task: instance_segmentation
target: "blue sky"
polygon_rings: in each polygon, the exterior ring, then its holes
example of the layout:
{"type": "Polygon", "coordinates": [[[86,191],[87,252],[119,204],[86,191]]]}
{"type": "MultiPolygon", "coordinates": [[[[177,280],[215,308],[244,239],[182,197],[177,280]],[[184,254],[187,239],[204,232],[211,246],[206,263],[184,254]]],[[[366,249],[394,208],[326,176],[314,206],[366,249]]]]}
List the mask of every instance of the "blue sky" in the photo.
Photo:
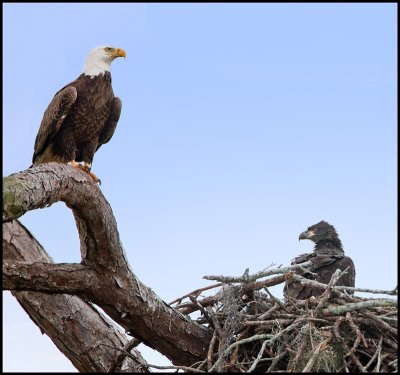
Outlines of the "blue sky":
{"type": "MultiPolygon", "coordinates": [[[[93,170],[102,180],[101,189],[111,205],[118,224],[118,229],[133,271],[165,301],[170,301],[190,291],[209,284],[201,276],[210,274],[241,275],[248,266],[252,274],[274,263],[286,265],[298,254],[313,250],[312,242],[297,241],[299,233],[322,219],[336,226],[347,254],[353,258],[357,269],[356,286],[383,289],[394,288],[397,276],[397,6],[391,4],[3,4],[3,175],[25,170],[31,163],[34,141],[43,113],[55,92],[80,74],[88,52],[95,46],[108,44],[126,49],[127,59],[116,59],[111,66],[114,92],[123,102],[122,114],[114,138],[94,156],[93,170]]],[[[3,325],[4,371],[68,371],[74,368],[31,321],[9,294],[3,292],[4,310],[3,325]],[[23,345],[26,360],[20,361],[20,349],[23,345]]],[[[26,213],[21,220],[43,245],[56,262],[80,262],[79,243],[72,214],[62,202],[47,209],[26,213]]],[[[164,361],[143,348],[143,355],[159,365],[164,361]]],[[[272,290],[279,298],[282,294],[282,286],[272,290]]]]}

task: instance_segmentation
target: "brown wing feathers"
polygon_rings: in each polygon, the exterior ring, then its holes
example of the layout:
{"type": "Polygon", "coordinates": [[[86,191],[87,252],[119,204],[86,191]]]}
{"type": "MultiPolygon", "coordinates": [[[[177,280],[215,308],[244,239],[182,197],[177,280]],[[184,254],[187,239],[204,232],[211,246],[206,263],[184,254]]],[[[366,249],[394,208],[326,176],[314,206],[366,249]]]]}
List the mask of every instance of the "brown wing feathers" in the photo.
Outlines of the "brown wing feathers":
{"type": "Polygon", "coordinates": [[[102,146],[100,145],[107,143],[111,138],[114,133],[120,116],[122,105],[120,98],[116,97],[114,97],[112,107],[106,123],[103,130],[100,134],[96,151],[102,146]]]}
{"type": "Polygon", "coordinates": [[[77,90],[72,86],[67,86],[56,94],[48,106],[45,112],[35,141],[33,158],[32,159],[33,166],[41,163],[41,159],[40,156],[60,129],[60,128],[66,117],[71,107],[75,102],[77,98],[77,90]]]}

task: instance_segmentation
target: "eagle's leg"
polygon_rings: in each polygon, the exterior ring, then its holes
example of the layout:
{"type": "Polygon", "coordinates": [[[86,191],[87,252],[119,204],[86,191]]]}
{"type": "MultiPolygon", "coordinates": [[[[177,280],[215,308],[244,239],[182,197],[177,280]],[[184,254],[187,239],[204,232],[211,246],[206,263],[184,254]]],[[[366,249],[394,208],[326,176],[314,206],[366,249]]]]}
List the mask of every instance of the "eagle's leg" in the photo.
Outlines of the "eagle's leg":
{"type": "Polygon", "coordinates": [[[83,166],[80,167],[85,171],[91,176],[95,183],[97,183],[101,184],[101,180],[92,172],[91,171],[91,163],[83,162],[83,166]]]}

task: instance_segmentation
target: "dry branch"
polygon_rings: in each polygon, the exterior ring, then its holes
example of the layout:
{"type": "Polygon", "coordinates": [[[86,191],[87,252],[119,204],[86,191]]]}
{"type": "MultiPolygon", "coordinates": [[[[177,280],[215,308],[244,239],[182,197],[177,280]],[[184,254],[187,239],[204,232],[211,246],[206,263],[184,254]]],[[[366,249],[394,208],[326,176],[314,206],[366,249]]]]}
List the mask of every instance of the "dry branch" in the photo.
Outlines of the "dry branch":
{"type": "Polygon", "coordinates": [[[211,280],[219,281],[225,283],[245,283],[250,281],[254,281],[260,278],[276,274],[284,274],[291,271],[297,271],[306,272],[306,271],[310,274],[312,274],[308,269],[312,264],[311,260],[303,263],[294,265],[287,267],[280,267],[270,270],[264,270],[257,273],[253,275],[249,275],[238,277],[227,276],[217,275],[209,275],[203,276],[204,279],[211,280]]]}
{"type": "MultiPolygon", "coordinates": [[[[80,372],[107,372],[114,364],[114,354],[98,344],[107,343],[117,348],[123,348],[128,341],[124,333],[109,319],[103,315],[89,303],[78,297],[64,294],[52,294],[33,292],[21,292],[13,291],[12,293],[23,308],[43,333],[47,334],[58,348],[80,372]]],[[[12,262],[25,260],[28,264],[36,264],[33,262],[54,266],[52,259],[19,221],[14,220],[3,224],[3,254],[4,260],[12,262]]],[[[124,368],[127,372],[143,372],[145,361],[136,350],[130,350],[133,360],[123,360],[116,369],[124,368]]]]}
{"type": "MultiPolygon", "coordinates": [[[[32,273],[36,283],[28,287],[29,265],[21,266],[22,277],[18,280],[15,276],[15,264],[5,261],[4,266],[6,273],[3,279],[3,288],[12,287],[14,291],[28,289],[40,292],[72,292],[98,305],[116,322],[128,332],[166,356],[176,365],[186,366],[206,358],[207,349],[213,333],[209,329],[190,320],[169,306],[135,276],[128,265],[118,234],[116,222],[110,206],[97,186],[87,174],[65,164],[49,163],[3,178],[3,222],[15,219],[29,210],[46,207],[58,201],[62,201],[73,210],[79,233],[81,249],[81,266],[88,270],[90,281],[78,272],[84,268],[76,267],[72,273],[70,265],[35,265],[36,274],[32,273]],[[86,284],[82,291],[75,288],[80,282],[86,284]],[[60,280],[60,284],[53,283],[47,278],[60,280]]],[[[21,251],[24,251],[24,244],[21,244],[21,251]]]]}

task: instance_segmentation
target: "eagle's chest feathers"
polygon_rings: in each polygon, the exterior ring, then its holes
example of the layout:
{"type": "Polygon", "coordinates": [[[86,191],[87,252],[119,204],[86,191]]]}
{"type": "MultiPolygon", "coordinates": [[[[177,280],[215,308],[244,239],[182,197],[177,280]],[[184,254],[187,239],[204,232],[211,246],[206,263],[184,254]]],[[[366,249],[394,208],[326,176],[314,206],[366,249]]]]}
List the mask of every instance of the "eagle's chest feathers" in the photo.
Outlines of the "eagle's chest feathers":
{"type": "Polygon", "coordinates": [[[92,141],[96,142],[98,137],[103,129],[111,110],[112,100],[114,96],[111,85],[111,78],[109,74],[105,73],[106,74],[93,77],[83,75],[76,86],[78,94],[73,110],[66,120],[68,122],[67,127],[72,133],[77,143],[83,143],[92,141]]]}

